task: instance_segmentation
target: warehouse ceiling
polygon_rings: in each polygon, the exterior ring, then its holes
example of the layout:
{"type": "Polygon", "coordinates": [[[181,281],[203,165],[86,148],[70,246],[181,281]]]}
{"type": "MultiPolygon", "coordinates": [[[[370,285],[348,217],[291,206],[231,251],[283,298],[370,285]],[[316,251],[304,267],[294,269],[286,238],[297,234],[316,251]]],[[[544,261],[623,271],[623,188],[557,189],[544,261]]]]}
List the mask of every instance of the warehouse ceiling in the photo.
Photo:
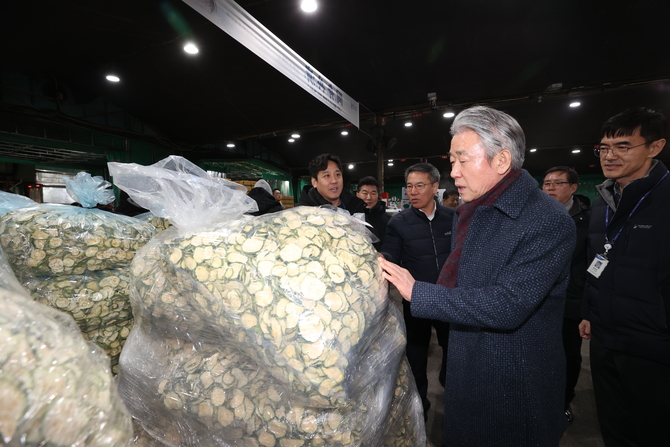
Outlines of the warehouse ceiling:
{"type": "MultiPolygon", "coordinates": [[[[131,0],[10,0],[0,3],[0,65],[2,72],[14,72],[54,81],[46,95],[62,92],[64,101],[84,105],[101,96],[147,124],[178,147],[194,150],[208,143],[233,141],[243,145],[253,140],[280,155],[287,168],[304,168],[312,157],[329,150],[355,166],[349,173],[354,177],[378,172],[372,139],[386,142],[384,157],[394,159],[393,166],[384,165],[386,177],[399,176],[408,164],[424,158],[445,169],[451,119],[442,117],[447,110],[456,112],[474,103],[484,103],[513,114],[525,130],[529,149],[525,165],[535,176],[556,163],[574,166],[582,173],[600,172],[591,150],[603,120],[630,106],[659,107],[670,117],[670,55],[667,26],[670,4],[667,0],[616,1],[550,0],[488,0],[411,2],[395,0],[318,0],[319,10],[309,15],[300,10],[298,0],[238,0],[238,4],[361,105],[361,129],[346,128],[346,121],[181,1],[131,0]],[[201,51],[191,56],[181,49],[188,40],[196,43],[201,51]],[[122,81],[113,85],[104,79],[109,70],[118,74],[122,81]],[[289,144],[289,134],[298,130],[302,137],[289,144]],[[577,108],[568,107],[574,100],[582,104],[577,108]],[[429,102],[428,93],[435,93],[436,101],[429,102]]],[[[217,154],[203,152],[203,158],[216,158],[217,154]]]]}

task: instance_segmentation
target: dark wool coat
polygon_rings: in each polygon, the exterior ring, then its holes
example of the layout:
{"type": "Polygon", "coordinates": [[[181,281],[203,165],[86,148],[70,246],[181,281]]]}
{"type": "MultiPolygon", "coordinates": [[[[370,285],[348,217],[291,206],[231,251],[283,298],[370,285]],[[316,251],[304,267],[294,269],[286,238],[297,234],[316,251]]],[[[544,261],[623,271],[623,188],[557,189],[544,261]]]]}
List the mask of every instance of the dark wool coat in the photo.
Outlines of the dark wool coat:
{"type": "Polygon", "coordinates": [[[668,228],[670,221],[670,175],[658,183],[668,170],[662,162],[654,160],[654,164],[647,176],[633,181],[624,188],[618,207],[614,203],[612,192],[613,180],[608,180],[596,187],[601,195],[594,202],[591,218],[587,261],[590,265],[595,255],[604,253],[606,208],[610,207],[610,222],[608,233],[611,240],[621,228],[621,233],[608,254],[609,263],[598,279],[588,273],[582,313],[584,318],[590,321],[592,333],[606,348],[631,354],[670,366],[670,232],[668,228]],[[627,223],[630,213],[642,197],[653,188],[652,192],[645,198],[627,223]]]}
{"type": "MultiPolygon", "coordinates": [[[[470,447],[500,447],[557,446],[568,422],[564,414],[565,361],[562,339],[562,322],[571,256],[575,242],[575,225],[561,204],[538,189],[537,182],[524,170],[521,176],[490,206],[479,207],[471,220],[458,267],[457,287],[450,288],[417,281],[412,292],[411,312],[417,316],[451,322],[446,376],[443,444],[447,446],[470,447]]],[[[456,207],[455,228],[458,215],[456,207]]]]}

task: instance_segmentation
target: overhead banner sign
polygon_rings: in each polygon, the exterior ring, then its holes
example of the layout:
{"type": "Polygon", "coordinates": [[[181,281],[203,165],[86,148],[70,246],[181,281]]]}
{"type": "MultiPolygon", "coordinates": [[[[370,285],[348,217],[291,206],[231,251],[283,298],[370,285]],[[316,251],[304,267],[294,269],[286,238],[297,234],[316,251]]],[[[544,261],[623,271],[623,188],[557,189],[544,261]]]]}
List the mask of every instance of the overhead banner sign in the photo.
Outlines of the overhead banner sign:
{"type": "Polygon", "coordinates": [[[232,0],[182,0],[187,4],[254,53],[333,110],[359,128],[359,104],[314,68],[253,17],[232,0]]]}

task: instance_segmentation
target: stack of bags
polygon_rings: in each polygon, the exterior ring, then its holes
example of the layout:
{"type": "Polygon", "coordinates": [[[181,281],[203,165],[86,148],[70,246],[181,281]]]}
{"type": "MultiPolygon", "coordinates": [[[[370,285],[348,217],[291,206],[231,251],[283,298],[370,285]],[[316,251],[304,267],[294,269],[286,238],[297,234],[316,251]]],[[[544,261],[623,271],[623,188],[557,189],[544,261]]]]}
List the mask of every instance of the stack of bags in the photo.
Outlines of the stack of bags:
{"type": "Polygon", "coordinates": [[[136,253],[157,232],[154,227],[136,219],[93,208],[98,203],[108,203],[113,200],[113,194],[107,188],[109,183],[98,177],[92,178],[89,174],[79,173],[73,181],[68,180],[68,193],[81,203],[83,207],[55,204],[37,204],[12,210],[0,218],[0,243],[10,264],[22,285],[29,291],[35,300],[71,314],[86,338],[101,347],[110,357],[113,370],[116,371],[120,352],[133,324],[133,320],[129,297],[129,266],[136,253]]]}

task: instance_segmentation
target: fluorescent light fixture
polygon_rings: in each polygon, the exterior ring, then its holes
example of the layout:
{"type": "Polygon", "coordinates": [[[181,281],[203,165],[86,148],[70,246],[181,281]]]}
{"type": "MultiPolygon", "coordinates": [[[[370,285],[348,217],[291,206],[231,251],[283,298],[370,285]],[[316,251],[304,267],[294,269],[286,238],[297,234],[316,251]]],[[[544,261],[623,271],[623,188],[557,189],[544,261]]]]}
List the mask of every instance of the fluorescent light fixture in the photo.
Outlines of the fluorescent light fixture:
{"type": "Polygon", "coordinates": [[[298,139],[296,138],[300,138],[300,135],[297,133],[293,133],[291,136],[291,138],[298,139]]]}
{"type": "Polygon", "coordinates": [[[232,142],[228,142],[230,143],[227,143],[227,147],[230,148],[236,147],[234,146],[236,145],[232,142]]]}
{"type": "Polygon", "coordinates": [[[346,131],[341,131],[341,135],[345,136],[348,135],[348,131],[344,130],[346,131]]]}
{"type": "Polygon", "coordinates": [[[579,149],[574,149],[573,148],[572,153],[579,153],[582,151],[579,149]]]}
{"type": "Polygon", "coordinates": [[[569,106],[573,108],[579,107],[581,104],[582,103],[576,101],[571,103],[570,104],[569,106]]]}
{"type": "Polygon", "coordinates": [[[194,44],[192,43],[187,43],[183,48],[185,52],[189,53],[190,54],[197,54],[199,51],[198,47],[194,44]]]}
{"type": "Polygon", "coordinates": [[[120,79],[118,76],[111,74],[110,74],[106,76],[106,79],[111,82],[115,82],[115,83],[120,81],[120,79]]]}
{"type": "Polygon", "coordinates": [[[301,9],[305,12],[311,13],[312,12],[316,11],[317,7],[317,3],[316,0],[302,0],[301,5],[301,9]]]}
{"type": "Polygon", "coordinates": [[[289,138],[288,141],[290,143],[292,143],[296,140],[293,138],[289,138]]]}
{"type": "Polygon", "coordinates": [[[531,154],[532,153],[537,151],[537,149],[535,148],[531,148],[533,149],[530,149],[531,154]]]}
{"type": "Polygon", "coordinates": [[[448,118],[452,118],[456,115],[455,114],[454,112],[447,112],[443,114],[443,117],[448,118]]]}
{"type": "Polygon", "coordinates": [[[349,164],[348,167],[348,169],[354,169],[354,164],[349,164]]]}
{"type": "Polygon", "coordinates": [[[412,126],[412,122],[410,121],[406,122],[405,125],[404,123],[405,127],[410,127],[412,126]]]}
{"type": "Polygon", "coordinates": [[[389,163],[388,161],[388,166],[394,166],[394,164],[391,160],[389,163]]]}

